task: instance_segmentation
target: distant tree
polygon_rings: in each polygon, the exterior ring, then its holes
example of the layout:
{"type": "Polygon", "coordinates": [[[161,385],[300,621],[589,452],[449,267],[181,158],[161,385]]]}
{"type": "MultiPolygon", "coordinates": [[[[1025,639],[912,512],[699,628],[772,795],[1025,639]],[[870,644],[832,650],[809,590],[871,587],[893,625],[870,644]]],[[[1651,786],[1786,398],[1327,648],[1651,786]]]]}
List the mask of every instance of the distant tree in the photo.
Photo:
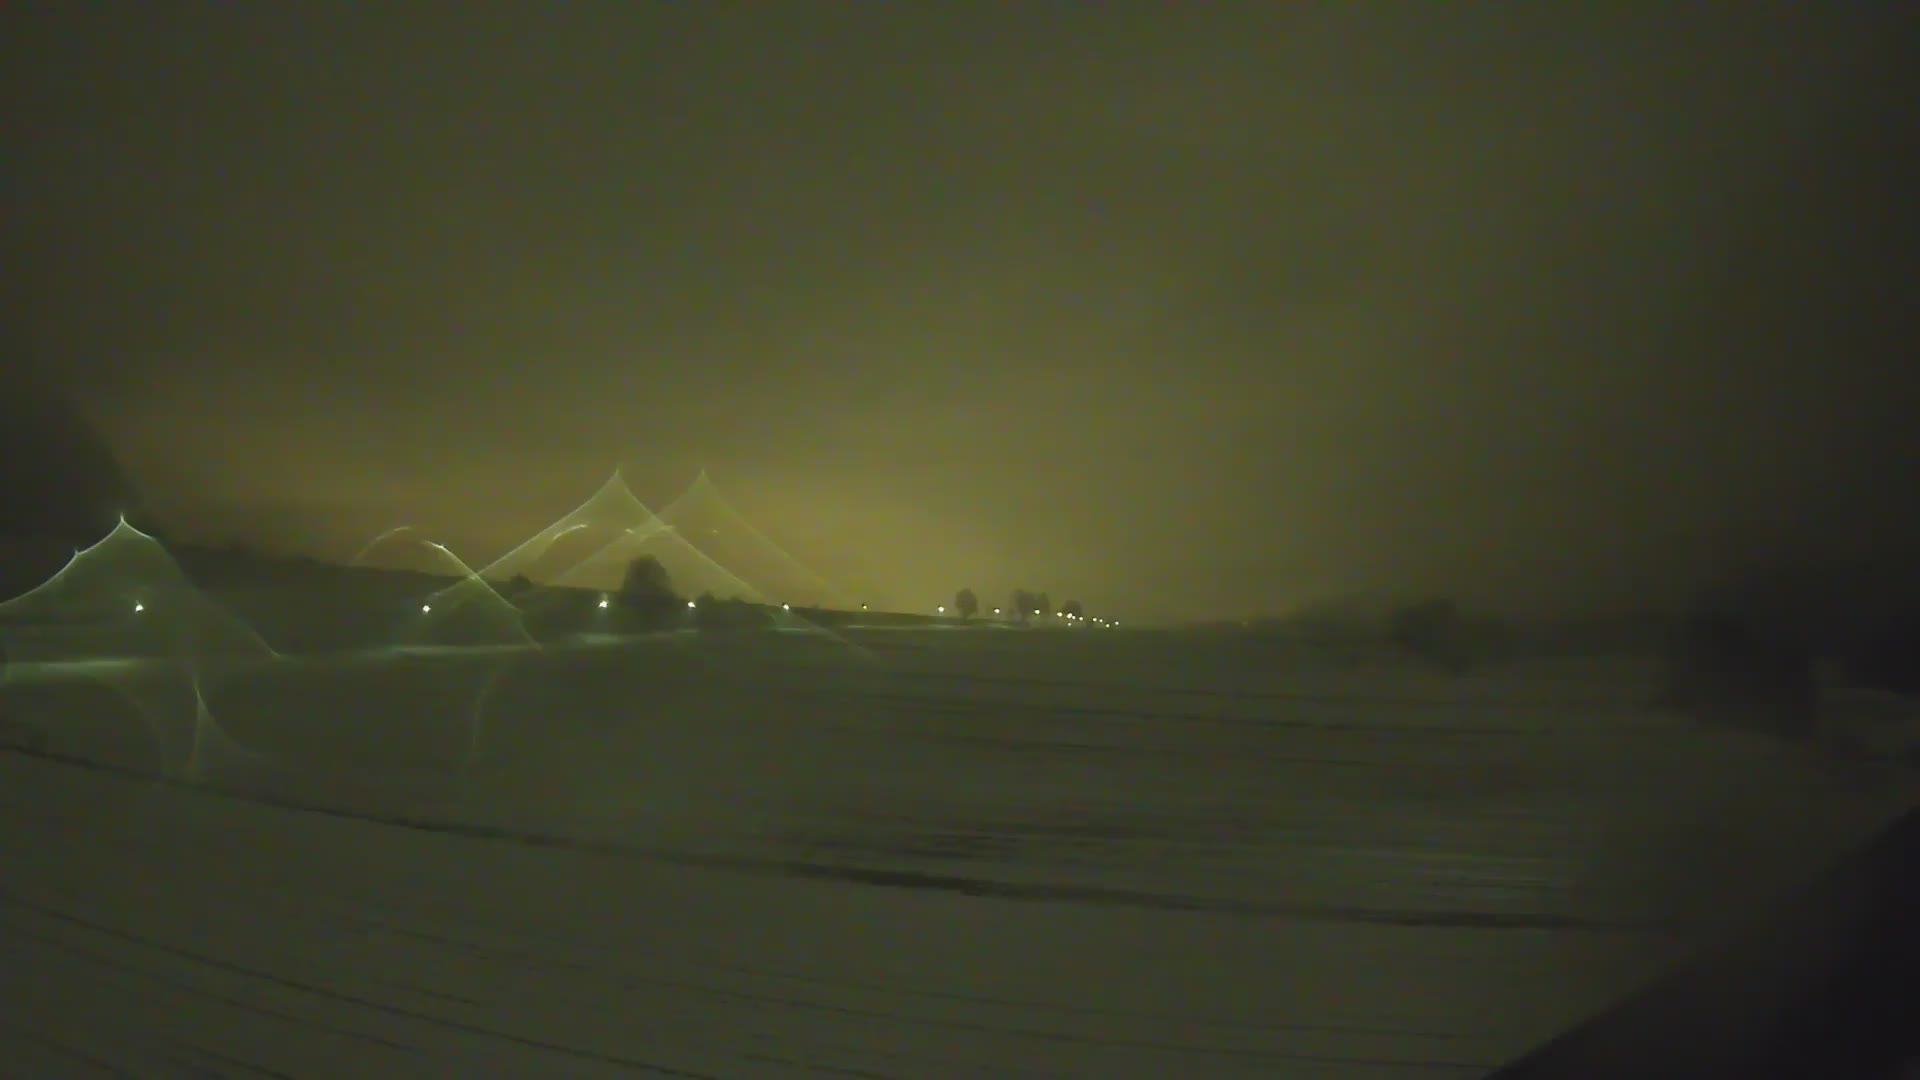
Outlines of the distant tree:
{"type": "Polygon", "coordinates": [[[530,591],[534,588],[534,583],[523,573],[514,575],[505,585],[505,593],[509,595],[523,594],[530,591]]]}
{"type": "Polygon", "coordinates": [[[956,593],[954,607],[962,619],[972,619],[979,611],[979,601],[973,590],[969,588],[962,588],[956,593]]]}
{"type": "Polygon", "coordinates": [[[1833,650],[1839,666],[1849,681],[1857,685],[1912,696],[1920,695],[1920,610],[1900,610],[1890,614],[1872,613],[1863,616],[1848,614],[1848,622],[1842,626],[1833,650]]]}
{"type": "Polygon", "coordinates": [[[674,592],[666,567],[654,556],[642,555],[629,562],[617,597],[622,609],[644,626],[657,626],[678,615],[685,602],[674,592]]]}
{"type": "Polygon", "coordinates": [[[670,576],[658,558],[650,555],[642,555],[631,560],[627,566],[620,591],[623,600],[646,599],[673,595],[670,576]]]}
{"type": "Polygon", "coordinates": [[[737,597],[717,598],[711,592],[700,595],[693,610],[695,627],[703,633],[744,631],[770,629],[774,626],[771,610],[764,606],[737,597]]]}
{"type": "Polygon", "coordinates": [[[1676,628],[1667,647],[1661,691],[1656,703],[1680,709],[1706,724],[1750,730],[1796,740],[1812,739],[1819,735],[1818,682],[1814,658],[1804,636],[1805,627],[1768,611],[1764,602],[1750,595],[1711,593],[1699,599],[1697,606],[1676,628]]]}
{"type": "Polygon", "coordinates": [[[1029,621],[1034,617],[1036,612],[1042,611],[1045,600],[1044,595],[1027,589],[1016,589],[1011,598],[1015,620],[1024,623],[1029,621]]]}
{"type": "Polygon", "coordinates": [[[1084,618],[1085,612],[1083,604],[1075,599],[1064,602],[1061,608],[1061,613],[1076,619],[1084,618]]]}
{"type": "Polygon", "coordinates": [[[1406,606],[1394,612],[1390,618],[1389,633],[1395,644],[1409,653],[1458,673],[1466,670],[1469,664],[1462,618],[1455,603],[1448,599],[1434,599],[1406,606]]]}

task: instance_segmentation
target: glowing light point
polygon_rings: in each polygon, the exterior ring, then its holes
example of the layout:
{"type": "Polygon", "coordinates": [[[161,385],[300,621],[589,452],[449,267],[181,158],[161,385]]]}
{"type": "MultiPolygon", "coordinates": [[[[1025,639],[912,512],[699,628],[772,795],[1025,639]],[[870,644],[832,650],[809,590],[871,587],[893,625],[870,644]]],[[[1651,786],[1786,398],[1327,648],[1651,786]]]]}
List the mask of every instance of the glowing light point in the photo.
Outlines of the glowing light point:
{"type": "Polygon", "coordinates": [[[944,614],[945,610],[944,604],[937,607],[936,612],[939,614],[944,614]]]}
{"type": "Polygon", "coordinates": [[[144,611],[144,604],[140,602],[135,602],[133,605],[133,610],[136,614],[144,611]]]}
{"type": "Polygon", "coordinates": [[[790,604],[786,603],[782,603],[782,610],[790,610],[790,604]]]}
{"type": "Polygon", "coordinates": [[[424,613],[431,613],[433,607],[429,604],[423,604],[420,610],[424,613]]]}
{"type": "Polygon", "coordinates": [[[609,600],[606,598],[601,598],[598,602],[598,608],[605,609],[609,607],[609,600]]]}
{"type": "Polygon", "coordinates": [[[996,606],[993,610],[993,614],[997,616],[1002,614],[1002,609],[996,606]]]}
{"type": "Polygon", "coordinates": [[[696,607],[696,602],[692,600],[689,600],[686,606],[691,609],[696,607]]]}

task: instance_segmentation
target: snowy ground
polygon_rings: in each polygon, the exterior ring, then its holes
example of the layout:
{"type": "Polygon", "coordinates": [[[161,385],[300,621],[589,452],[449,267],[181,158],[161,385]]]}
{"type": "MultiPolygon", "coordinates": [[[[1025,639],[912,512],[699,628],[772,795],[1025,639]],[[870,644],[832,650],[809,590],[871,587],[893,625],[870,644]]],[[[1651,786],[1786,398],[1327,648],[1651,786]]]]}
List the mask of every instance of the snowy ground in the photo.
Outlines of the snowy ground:
{"type": "Polygon", "coordinates": [[[1621,659],[1527,663],[1454,678],[1383,658],[1340,661],[1136,633],[886,633],[860,636],[860,650],[790,635],[670,639],[527,654],[446,652],[285,661],[204,681],[193,693],[103,667],[83,682],[18,678],[0,697],[49,729],[52,757],[0,754],[0,1072],[20,1076],[1344,1077],[1474,1077],[1605,1005],[1920,800],[1910,774],[1871,762],[1849,764],[1645,709],[1653,665],[1621,659]],[[151,729],[194,744],[186,778],[153,782],[151,729]]]}

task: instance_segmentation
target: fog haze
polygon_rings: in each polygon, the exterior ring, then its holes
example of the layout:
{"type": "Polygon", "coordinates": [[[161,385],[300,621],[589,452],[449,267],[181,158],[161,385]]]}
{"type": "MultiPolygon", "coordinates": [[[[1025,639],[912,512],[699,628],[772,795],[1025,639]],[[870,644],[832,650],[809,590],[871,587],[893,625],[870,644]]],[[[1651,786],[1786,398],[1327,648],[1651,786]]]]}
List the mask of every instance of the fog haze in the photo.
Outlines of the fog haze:
{"type": "Polygon", "coordinates": [[[572,508],[617,467],[657,507],[705,468],[762,530],[878,605],[926,609],[966,585],[991,598],[1025,585],[1125,616],[1211,617],[1270,612],[1350,591],[1444,592],[1476,606],[1535,611],[1659,604],[1735,564],[1904,550],[1913,540],[1915,243],[1913,12],[1903,5],[1617,4],[1581,11],[1490,5],[1347,4],[1178,11],[1150,5],[606,5],[553,9],[25,5],[4,19],[10,340],[93,421],[152,507],[182,534],[338,558],[381,529],[413,523],[480,563],[572,508]]]}

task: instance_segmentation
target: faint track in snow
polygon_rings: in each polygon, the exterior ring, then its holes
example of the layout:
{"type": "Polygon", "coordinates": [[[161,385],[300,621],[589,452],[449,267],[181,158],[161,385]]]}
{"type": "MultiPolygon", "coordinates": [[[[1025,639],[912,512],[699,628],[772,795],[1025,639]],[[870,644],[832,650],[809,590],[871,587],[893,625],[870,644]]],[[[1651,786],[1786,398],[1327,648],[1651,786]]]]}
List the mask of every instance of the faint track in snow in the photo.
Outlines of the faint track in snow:
{"type": "MultiPolygon", "coordinates": [[[[1488,736],[1564,736],[1565,730],[1537,725],[1475,725],[1303,719],[1272,716],[1235,715],[1217,711],[1130,708],[1116,705],[1038,704],[1015,700],[981,699],[955,700],[898,691],[782,686],[782,692],[819,701],[880,705],[910,710],[913,715],[969,716],[987,714],[1000,718],[1032,714],[1056,721],[1125,721],[1151,723],[1197,723],[1263,730],[1293,730],[1429,736],[1435,738],[1464,739],[1488,736]]],[[[1385,706],[1483,711],[1483,703],[1457,699],[1402,700],[1303,695],[1275,700],[1298,704],[1335,704],[1356,709],[1385,706]]],[[[1619,705],[1527,704],[1525,710],[1589,708],[1618,714],[1619,705]]],[[[1618,728],[1616,734],[1634,733],[1632,728],[1618,728]]]]}
{"type": "MultiPolygon", "coordinates": [[[[1308,922],[1435,928],[1578,931],[1599,933],[1668,934],[1680,928],[1662,923],[1597,919],[1543,912],[1492,912],[1432,909],[1426,910],[1249,900],[1091,885],[1012,882],[985,877],[869,867],[766,856],[704,852],[609,842],[505,827],[372,814],[345,809],[274,800],[203,785],[139,777],[150,783],[288,811],[461,838],[567,850],[602,856],[772,877],[847,882],[877,887],[934,891],[984,898],[1287,919],[1308,922]]],[[[63,764],[138,778],[131,770],[64,758],[63,764]]]]}
{"type": "Polygon", "coordinates": [[[502,1041],[565,1057],[687,1080],[722,1080],[717,1074],[668,1066],[657,1062],[601,1052],[465,1022],[414,1009],[377,1001],[358,994],[317,984],[307,980],[232,962],[205,952],[129,932],[28,900],[0,885],[0,904],[31,913],[49,921],[79,929],[98,937],[161,953],[173,958],[366,1011],[389,1014],[405,1020],[464,1034],[502,1041]]]}
{"type": "MultiPolygon", "coordinates": [[[[406,927],[350,910],[328,911],[311,898],[280,895],[277,899],[292,912],[332,926],[344,920],[382,927],[393,933],[472,952],[521,973],[536,966],[587,974],[615,989],[652,988],[877,1020],[909,1027],[931,1027],[974,1034],[1008,1036],[1043,1043],[1157,1051],[1195,1058],[1225,1058],[1278,1066],[1287,1063],[1343,1064],[1465,1072],[1485,1069],[1484,1063],[1376,1058],[1270,1050],[1249,1050],[1178,1043],[1134,1037],[1099,1037],[1013,1024],[972,1023],[815,1001],[745,993],[735,989],[643,976],[552,958],[545,949],[488,946],[439,932],[406,927]]],[[[1153,1017],[1119,1011],[984,998],[976,995],[919,995],[988,1002],[1012,1011],[1047,1010],[1135,1020],[1157,1019],[1166,1022],[1178,1019],[1186,1025],[1263,1032],[1270,1035],[1317,1028],[1312,1025],[1266,1025],[1221,1023],[1169,1017],[1153,1017]]],[[[258,978],[275,978],[255,968],[235,966],[197,952],[189,953],[143,937],[139,938],[0,894],[0,901],[106,933],[179,955],[186,955],[258,978]]],[[[1404,1030],[1320,1027],[1316,1030],[1345,1030],[1354,1033],[1417,1038],[1421,1034],[1404,1030]]],[[[810,1064],[807,1070],[831,1074],[878,1077],[886,1075],[868,1070],[848,1070],[828,1065],[810,1064]]],[[[414,1010],[373,1003],[358,997],[343,997],[363,1006],[383,1008],[409,1018],[427,1016],[414,1010]]],[[[260,1009],[231,998],[219,998],[226,1003],[260,1013],[260,1009]]],[[[194,988],[161,980],[168,990],[194,992],[194,988]]],[[[867,983],[865,989],[892,993],[896,988],[867,983]]],[[[138,857],[138,851],[115,851],[115,858],[138,857]]],[[[298,1016],[273,1011],[278,1019],[299,1022],[298,1016]]],[[[832,980],[813,980],[844,989],[850,984],[832,980]]],[[[779,976],[750,969],[746,973],[765,978],[779,976]]],[[[231,896],[233,889],[212,890],[214,896],[231,896]]],[[[285,984],[324,993],[300,982],[285,984]]],[[[409,1049],[403,1044],[388,1044],[397,1049],[409,1049]]],[[[363,1033],[344,1031],[348,1035],[366,1037],[363,1033]]],[[[237,898],[260,899],[257,895],[237,898]]],[[[468,1024],[467,1030],[481,1030],[468,1024]]]]}
{"type": "MultiPolygon", "coordinates": [[[[71,1080],[77,1076],[69,1070],[75,1064],[90,1070],[96,1074],[126,1080],[142,1080],[140,1075],[90,1052],[48,1035],[43,1031],[0,1019],[0,1036],[16,1053],[31,1048],[38,1049],[43,1055],[63,1062],[65,1067],[59,1073],[37,1073],[38,1076],[59,1076],[66,1080],[71,1080]]],[[[20,1064],[19,1057],[15,1057],[15,1065],[20,1064]]]]}

